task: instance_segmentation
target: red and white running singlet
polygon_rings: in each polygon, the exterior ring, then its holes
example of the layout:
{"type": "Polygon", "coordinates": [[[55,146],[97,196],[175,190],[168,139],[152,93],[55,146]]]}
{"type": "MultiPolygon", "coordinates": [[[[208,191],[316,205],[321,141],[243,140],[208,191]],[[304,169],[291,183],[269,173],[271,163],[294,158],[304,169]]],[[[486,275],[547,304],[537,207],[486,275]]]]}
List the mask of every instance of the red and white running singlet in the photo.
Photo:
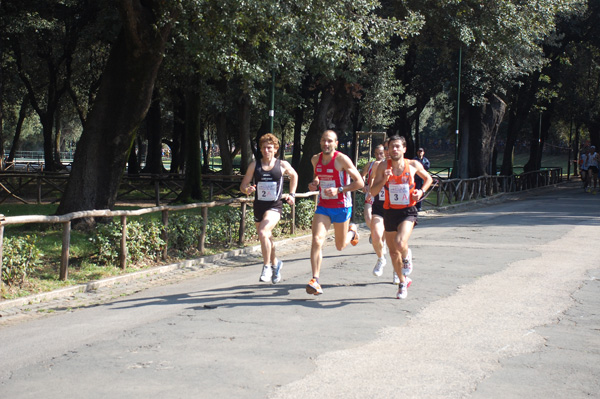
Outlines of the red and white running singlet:
{"type": "MultiPolygon", "coordinates": [[[[416,205],[417,201],[413,200],[411,194],[415,187],[414,179],[410,172],[409,160],[404,159],[404,169],[400,175],[391,175],[385,186],[385,196],[384,209],[402,209],[414,206],[416,205]]],[[[387,160],[387,169],[392,168],[392,160],[387,160]]]]}
{"type": "Polygon", "coordinates": [[[329,163],[325,164],[322,163],[322,153],[319,154],[319,158],[315,168],[315,175],[318,177],[320,186],[320,192],[317,205],[326,208],[347,208],[352,206],[352,201],[350,192],[337,193],[335,196],[329,197],[324,194],[324,190],[328,188],[336,188],[348,185],[350,181],[349,175],[344,171],[339,171],[335,169],[335,159],[340,153],[339,151],[335,151],[329,163]]]}

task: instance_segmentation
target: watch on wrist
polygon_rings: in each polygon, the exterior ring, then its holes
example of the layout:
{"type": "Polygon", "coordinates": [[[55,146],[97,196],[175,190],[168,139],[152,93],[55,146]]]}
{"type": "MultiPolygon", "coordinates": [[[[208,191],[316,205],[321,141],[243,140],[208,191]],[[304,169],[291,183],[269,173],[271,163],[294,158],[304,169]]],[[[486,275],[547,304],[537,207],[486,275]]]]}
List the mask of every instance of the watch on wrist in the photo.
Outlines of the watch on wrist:
{"type": "Polygon", "coordinates": [[[344,187],[342,186],[338,188],[338,193],[343,193],[344,191],[344,187]]]}
{"type": "Polygon", "coordinates": [[[296,195],[295,193],[294,193],[289,193],[289,196],[293,197],[294,199],[296,195]]]}

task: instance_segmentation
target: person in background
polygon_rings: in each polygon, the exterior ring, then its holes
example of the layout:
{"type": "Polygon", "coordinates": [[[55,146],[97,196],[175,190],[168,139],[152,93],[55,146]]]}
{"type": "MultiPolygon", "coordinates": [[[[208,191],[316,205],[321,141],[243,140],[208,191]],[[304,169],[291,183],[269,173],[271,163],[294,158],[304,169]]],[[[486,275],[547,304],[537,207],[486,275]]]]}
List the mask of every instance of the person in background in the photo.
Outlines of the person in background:
{"type": "MultiPolygon", "coordinates": [[[[423,148],[419,148],[417,151],[417,156],[413,159],[420,162],[425,170],[428,171],[430,167],[430,161],[425,156],[425,152],[423,148]]],[[[416,175],[415,178],[415,189],[422,189],[424,180],[420,176],[416,175]]],[[[417,211],[421,211],[422,205],[422,201],[418,201],[416,205],[417,211]]]]}
{"type": "Polygon", "coordinates": [[[298,179],[297,173],[287,161],[278,159],[279,141],[272,133],[268,133],[259,138],[259,146],[262,156],[261,160],[251,162],[240,185],[240,191],[248,195],[255,193],[254,210],[254,218],[263,256],[263,270],[258,281],[277,283],[281,281],[281,270],[283,265],[282,261],[276,258],[275,245],[273,240],[272,231],[280,219],[284,200],[292,206],[295,202],[295,195],[298,179]],[[286,173],[289,177],[290,194],[282,194],[283,188],[283,178],[286,173]],[[255,184],[251,184],[253,179],[255,184]]]}
{"type": "Polygon", "coordinates": [[[349,224],[352,213],[352,199],[350,193],[364,188],[364,182],[359,172],[348,156],[336,150],[338,145],[338,138],[336,132],[332,130],[326,130],[322,135],[320,141],[322,152],[313,156],[311,160],[314,171],[314,179],[308,186],[311,191],[320,190],[316,209],[312,224],[311,264],[312,278],[306,287],[307,294],[319,295],[323,293],[319,280],[322,260],[322,247],[332,223],[334,227],[335,241],[336,248],[341,251],[350,243],[357,246],[359,239],[358,230],[356,224],[349,224]]]}

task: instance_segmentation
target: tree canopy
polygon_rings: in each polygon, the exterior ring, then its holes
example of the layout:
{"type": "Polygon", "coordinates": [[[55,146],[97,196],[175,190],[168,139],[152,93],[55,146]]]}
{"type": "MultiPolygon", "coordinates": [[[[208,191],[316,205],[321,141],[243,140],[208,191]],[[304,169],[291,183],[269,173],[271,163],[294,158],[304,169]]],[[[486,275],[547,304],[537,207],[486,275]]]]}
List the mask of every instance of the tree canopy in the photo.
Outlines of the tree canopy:
{"type": "MultiPolygon", "coordinates": [[[[406,136],[410,153],[420,142],[424,111],[435,113],[454,141],[454,126],[459,126],[461,168],[464,176],[492,173],[488,167],[500,136],[506,145],[502,173],[512,173],[512,147],[518,137],[528,137],[531,115],[547,114],[546,137],[553,126],[563,126],[571,120],[599,146],[598,89],[598,4],[582,0],[460,0],[438,1],[410,0],[308,0],[286,1],[262,0],[180,0],[167,2],[156,0],[1,0],[0,5],[0,149],[17,147],[25,121],[37,115],[48,170],[61,167],[57,149],[66,144],[61,125],[77,126],[76,154],[68,187],[59,212],[112,207],[124,168],[140,162],[141,141],[148,140],[146,160],[155,159],[163,141],[169,144],[173,154],[173,173],[187,173],[186,191],[194,199],[199,199],[202,170],[207,171],[207,150],[218,147],[224,173],[234,173],[234,155],[241,154],[241,172],[256,154],[256,139],[267,131],[272,84],[275,80],[275,133],[294,146],[293,166],[305,171],[312,155],[318,151],[318,135],[329,126],[341,129],[347,141],[355,130],[376,129],[406,136]],[[458,101],[459,55],[461,59],[460,97],[458,101]],[[203,151],[187,151],[191,145],[203,151]]],[[[300,190],[313,177],[300,174],[300,190]]],[[[542,153],[537,148],[531,157],[538,159],[542,153]]]]}

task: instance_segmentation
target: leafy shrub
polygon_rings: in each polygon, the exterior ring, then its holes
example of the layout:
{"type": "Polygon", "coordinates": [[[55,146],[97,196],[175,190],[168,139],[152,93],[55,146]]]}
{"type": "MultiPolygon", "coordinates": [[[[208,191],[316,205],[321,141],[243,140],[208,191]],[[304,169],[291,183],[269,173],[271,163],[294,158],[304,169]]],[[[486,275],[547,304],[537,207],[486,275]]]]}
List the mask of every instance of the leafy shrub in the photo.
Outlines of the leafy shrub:
{"type": "Polygon", "coordinates": [[[315,201],[309,198],[304,199],[299,199],[296,203],[296,220],[295,218],[296,227],[302,230],[306,230],[311,228],[312,224],[312,220],[315,213],[315,201]]]}
{"type": "MultiPolygon", "coordinates": [[[[206,244],[226,247],[230,247],[239,240],[239,228],[241,220],[241,212],[239,208],[227,207],[225,208],[210,208],[208,214],[208,221],[206,237],[206,244]]],[[[244,234],[244,240],[256,239],[256,229],[252,211],[247,209],[245,221],[246,227],[244,234]]]]}
{"type": "MultiPolygon", "coordinates": [[[[162,225],[159,221],[150,221],[141,223],[136,221],[129,221],[127,224],[127,262],[138,262],[149,259],[151,260],[155,259],[160,255],[165,243],[161,237],[162,225]]],[[[90,239],[95,247],[99,263],[104,264],[118,265],[119,257],[121,234],[122,226],[120,222],[113,222],[103,225],[99,225],[95,236],[90,239]]]]}
{"type": "Polygon", "coordinates": [[[4,238],[3,255],[2,281],[8,285],[17,285],[21,286],[24,282],[31,269],[40,263],[41,254],[39,250],[36,246],[37,237],[34,235],[27,235],[22,237],[4,238]]]}
{"type": "Polygon", "coordinates": [[[184,252],[196,247],[198,242],[198,238],[201,233],[203,224],[203,218],[199,215],[176,215],[169,218],[169,224],[167,229],[168,235],[169,248],[184,252]]]}

